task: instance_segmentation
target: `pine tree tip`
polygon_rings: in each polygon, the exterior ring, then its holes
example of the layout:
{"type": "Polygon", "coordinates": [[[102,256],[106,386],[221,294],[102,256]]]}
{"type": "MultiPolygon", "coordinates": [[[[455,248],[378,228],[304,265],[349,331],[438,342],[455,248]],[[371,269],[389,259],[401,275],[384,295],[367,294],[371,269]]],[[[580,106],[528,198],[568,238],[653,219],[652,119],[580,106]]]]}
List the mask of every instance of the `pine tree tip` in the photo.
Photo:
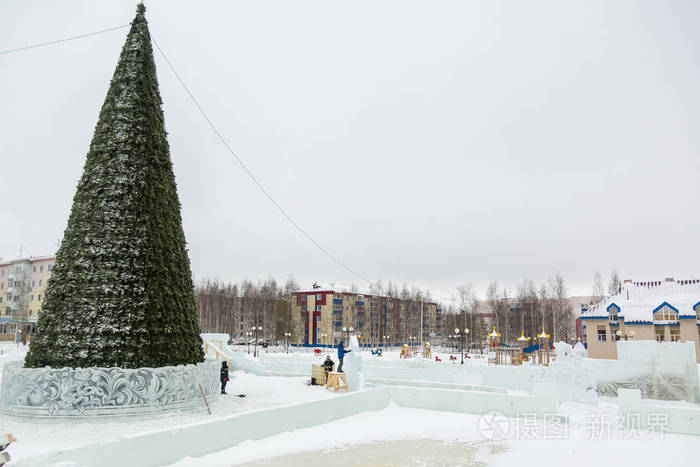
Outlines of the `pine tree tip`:
{"type": "Polygon", "coordinates": [[[137,14],[143,15],[144,13],[145,15],[146,8],[143,2],[139,2],[137,5],[137,14]]]}

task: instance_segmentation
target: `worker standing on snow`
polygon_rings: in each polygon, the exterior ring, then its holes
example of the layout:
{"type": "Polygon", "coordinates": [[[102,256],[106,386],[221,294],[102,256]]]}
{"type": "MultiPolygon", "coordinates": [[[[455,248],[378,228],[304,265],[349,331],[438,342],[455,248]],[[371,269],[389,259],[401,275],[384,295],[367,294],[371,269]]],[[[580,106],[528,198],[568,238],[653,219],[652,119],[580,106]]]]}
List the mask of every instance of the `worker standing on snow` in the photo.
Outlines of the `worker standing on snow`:
{"type": "Polygon", "coordinates": [[[227,394],[225,390],[227,382],[229,378],[229,374],[228,365],[227,361],[223,361],[221,367],[220,372],[221,390],[221,394],[227,394]]]}
{"type": "Polygon", "coordinates": [[[343,373],[342,366],[343,368],[343,361],[345,353],[348,353],[352,351],[349,349],[345,349],[344,346],[344,342],[345,341],[341,340],[338,346],[338,356],[339,362],[337,372],[339,373],[343,373]]]}
{"type": "Polygon", "coordinates": [[[328,377],[328,373],[332,372],[334,367],[334,363],[330,357],[331,356],[327,356],[326,359],[322,365],[325,373],[326,381],[328,377]]]}

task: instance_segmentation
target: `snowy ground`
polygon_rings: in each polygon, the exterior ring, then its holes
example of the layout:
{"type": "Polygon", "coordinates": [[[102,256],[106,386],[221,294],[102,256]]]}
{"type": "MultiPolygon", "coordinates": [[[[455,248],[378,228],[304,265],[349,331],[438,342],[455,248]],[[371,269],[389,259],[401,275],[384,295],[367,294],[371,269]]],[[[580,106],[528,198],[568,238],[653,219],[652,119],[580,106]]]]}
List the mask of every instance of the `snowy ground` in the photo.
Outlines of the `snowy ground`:
{"type": "MultiPolygon", "coordinates": [[[[199,458],[186,459],[172,465],[177,467],[246,465],[253,466],[321,466],[408,465],[412,466],[467,465],[511,466],[515,465],[570,466],[611,465],[625,466],[656,465],[695,465],[698,437],[643,432],[634,433],[611,427],[603,432],[594,431],[591,421],[616,416],[616,407],[610,400],[593,407],[567,403],[562,410],[572,418],[561,440],[545,434],[540,421],[526,429],[522,425],[510,439],[491,440],[488,429],[479,430],[481,416],[403,408],[393,405],[379,412],[365,413],[320,426],[285,433],[258,441],[249,441],[230,449],[199,458]],[[625,439],[639,434],[642,439],[625,439]]],[[[505,422],[516,425],[512,418],[505,422]]]]}
{"type": "MultiPolygon", "coordinates": [[[[541,421],[498,419],[496,424],[505,431],[513,430],[507,437],[499,438],[480,415],[403,408],[393,405],[378,412],[368,412],[311,428],[284,433],[258,441],[247,441],[233,448],[198,458],[187,458],[173,465],[178,467],[252,465],[260,466],[335,465],[495,465],[588,466],[597,464],[634,465],[694,465],[698,437],[621,430],[618,426],[616,400],[603,398],[596,406],[563,403],[559,411],[570,418],[563,433],[552,438],[541,421]]],[[[229,394],[211,402],[212,416],[206,410],[174,413],[155,418],[82,422],[31,420],[0,416],[0,433],[11,432],[19,439],[10,449],[14,461],[62,448],[75,447],[100,441],[197,423],[253,410],[336,397],[336,395],[320,387],[306,386],[307,377],[262,377],[236,372],[227,388],[229,394]],[[235,394],[248,394],[244,399],[235,394]]],[[[329,353],[335,360],[335,350],[327,350],[320,358],[308,349],[297,349],[288,354],[277,349],[262,350],[259,359],[290,360],[318,363],[329,353]]],[[[0,342],[0,363],[23,358],[26,349],[11,343],[0,342]]],[[[361,352],[366,362],[400,360],[397,350],[386,352],[383,357],[372,356],[368,351],[361,352]]],[[[433,349],[444,361],[434,365],[450,365],[448,352],[433,349]]],[[[469,364],[484,364],[475,358],[469,364]]]]}
{"type": "MultiPolygon", "coordinates": [[[[10,432],[19,440],[11,446],[11,454],[14,461],[25,457],[38,455],[60,448],[75,447],[103,440],[115,439],[120,437],[197,423],[238,413],[277,406],[336,397],[336,394],[317,386],[307,386],[305,377],[258,377],[235,371],[227,388],[228,395],[219,397],[211,402],[212,416],[208,415],[204,404],[199,412],[192,411],[167,414],[154,418],[111,420],[104,420],[88,422],[75,422],[22,419],[0,415],[0,434],[10,432]],[[248,394],[243,398],[235,397],[236,394],[248,394]]],[[[14,344],[2,342],[0,346],[0,364],[7,361],[22,358],[27,351],[20,346],[19,350],[14,344]]]]}
{"type": "MultiPolygon", "coordinates": [[[[336,361],[337,353],[337,349],[333,348],[320,348],[321,352],[321,358],[313,352],[314,348],[291,348],[287,351],[284,347],[274,347],[262,348],[259,345],[259,357],[263,359],[307,359],[310,361],[314,359],[323,359],[327,354],[336,361]]],[[[364,349],[359,352],[365,361],[396,361],[401,360],[399,347],[385,348],[382,356],[373,355],[369,349],[364,349]]],[[[434,346],[432,350],[431,361],[435,361],[435,356],[439,356],[443,363],[449,362],[449,355],[459,357],[459,351],[454,352],[452,349],[434,346]]],[[[253,347],[247,348],[246,346],[232,345],[227,348],[237,352],[253,354],[253,347]]],[[[485,358],[484,356],[477,354],[472,356],[474,360],[485,358]]],[[[417,359],[423,360],[419,350],[418,355],[408,360],[417,359]]]]}

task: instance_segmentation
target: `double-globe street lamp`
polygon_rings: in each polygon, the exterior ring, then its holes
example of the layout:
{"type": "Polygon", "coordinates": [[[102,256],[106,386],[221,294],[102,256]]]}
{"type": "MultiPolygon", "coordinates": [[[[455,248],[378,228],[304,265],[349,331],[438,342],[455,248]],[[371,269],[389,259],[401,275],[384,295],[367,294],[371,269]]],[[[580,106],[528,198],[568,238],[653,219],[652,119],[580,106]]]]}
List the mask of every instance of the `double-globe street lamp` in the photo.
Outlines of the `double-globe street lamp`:
{"type": "Polygon", "coordinates": [[[461,364],[465,363],[464,362],[464,342],[465,336],[469,334],[470,330],[467,328],[465,328],[463,333],[460,334],[460,332],[459,328],[455,328],[455,334],[457,338],[462,338],[460,339],[461,349],[461,364]]]}
{"type": "Polygon", "coordinates": [[[389,335],[384,335],[383,338],[384,346],[390,347],[389,341],[390,337],[389,335]]]}
{"type": "Polygon", "coordinates": [[[286,353],[289,353],[289,341],[291,337],[291,333],[287,332],[284,333],[285,338],[286,348],[286,353]]]}

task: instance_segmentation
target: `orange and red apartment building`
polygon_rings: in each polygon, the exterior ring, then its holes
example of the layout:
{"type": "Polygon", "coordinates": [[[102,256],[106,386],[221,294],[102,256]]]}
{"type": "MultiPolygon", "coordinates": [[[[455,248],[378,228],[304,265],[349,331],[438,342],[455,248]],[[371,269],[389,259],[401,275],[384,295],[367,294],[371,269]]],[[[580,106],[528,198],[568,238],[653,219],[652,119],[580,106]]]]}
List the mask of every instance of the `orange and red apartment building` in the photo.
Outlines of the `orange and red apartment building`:
{"type": "Polygon", "coordinates": [[[442,310],[440,305],[434,302],[358,293],[318,289],[318,290],[294,292],[292,302],[292,314],[300,344],[311,346],[328,346],[338,344],[340,340],[346,338],[350,329],[357,335],[361,346],[373,346],[403,344],[417,344],[442,333],[442,310]]]}

